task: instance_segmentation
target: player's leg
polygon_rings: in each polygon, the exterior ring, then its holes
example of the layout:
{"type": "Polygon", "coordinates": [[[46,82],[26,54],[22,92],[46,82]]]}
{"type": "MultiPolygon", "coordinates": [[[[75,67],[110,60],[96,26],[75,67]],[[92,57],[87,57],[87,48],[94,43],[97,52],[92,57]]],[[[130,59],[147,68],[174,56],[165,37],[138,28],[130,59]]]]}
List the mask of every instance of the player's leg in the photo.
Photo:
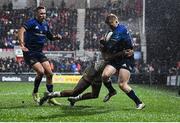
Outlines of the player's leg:
{"type": "Polygon", "coordinates": [[[98,98],[100,91],[102,83],[100,82],[96,82],[92,84],[91,83],[92,91],[93,92],[88,92],[81,95],[79,95],[75,97],[70,97],[69,96],[68,101],[70,101],[71,106],[74,106],[75,102],[82,100],[93,99],[98,98]]]}
{"type": "MultiPolygon", "coordinates": [[[[47,90],[49,93],[53,92],[53,85],[52,81],[53,73],[51,69],[49,61],[46,61],[45,59],[45,61],[41,63],[45,71],[46,79],[46,86],[47,90]]],[[[49,99],[48,102],[49,104],[58,105],[62,105],[59,103],[54,99],[49,99]]]]}
{"type": "Polygon", "coordinates": [[[80,94],[90,86],[90,83],[82,77],[79,81],[78,83],[73,90],[64,90],[60,92],[58,90],[57,92],[45,93],[44,97],[42,99],[41,97],[40,105],[41,105],[48,99],[54,98],[57,97],[65,97],[74,96],[78,96],[80,94]]]}
{"type": "Polygon", "coordinates": [[[37,73],[35,78],[34,85],[33,93],[32,94],[34,101],[38,103],[40,101],[40,97],[39,96],[38,91],[42,78],[44,74],[44,69],[41,64],[42,63],[37,62],[36,63],[32,65],[32,67],[36,72],[37,73]]]}
{"type": "Polygon", "coordinates": [[[53,73],[50,66],[49,61],[43,61],[45,62],[41,63],[45,71],[46,79],[46,87],[48,92],[53,92],[53,85],[52,81],[53,73]]]}
{"type": "MultiPolygon", "coordinates": [[[[104,97],[103,102],[108,102],[106,101],[110,100],[111,97],[117,94],[116,90],[113,88],[112,84],[112,80],[110,78],[108,81],[108,86],[106,82],[106,87],[108,88],[112,88],[107,90],[109,90],[109,93],[104,97]]],[[[104,84],[105,86],[105,83],[104,84]]]]}
{"type": "Polygon", "coordinates": [[[107,65],[103,71],[102,75],[102,79],[103,83],[108,90],[109,91],[108,96],[107,94],[105,98],[107,99],[102,100],[105,102],[109,100],[111,96],[115,95],[116,93],[116,91],[113,87],[110,79],[109,79],[112,75],[116,73],[116,69],[112,66],[111,65],[107,65]]]}
{"type": "Polygon", "coordinates": [[[77,96],[83,92],[90,86],[90,82],[89,81],[84,79],[84,77],[82,77],[79,81],[78,83],[73,90],[65,90],[60,92],[61,97],[68,97],[72,96],[73,97],[77,96]]]}
{"type": "Polygon", "coordinates": [[[42,65],[41,64],[31,52],[23,52],[23,56],[26,63],[27,64],[36,71],[37,74],[36,75],[34,83],[34,87],[32,95],[34,100],[34,101],[38,103],[40,99],[38,92],[38,91],[42,78],[44,74],[44,69],[42,65]]]}
{"type": "Polygon", "coordinates": [[[143,104],[142,102],[137,96],[130,86],[129,87],[128,82],[130,77],[130,73],[129,70],[122,68],[119,70],[119,75],[118,80],[120,89],[124,91],[128,96],[129,98],[133,100],[136,104],[137,107],[135,108],[139,109],[143,109],[145,106],[144,102],[143,104]]]}

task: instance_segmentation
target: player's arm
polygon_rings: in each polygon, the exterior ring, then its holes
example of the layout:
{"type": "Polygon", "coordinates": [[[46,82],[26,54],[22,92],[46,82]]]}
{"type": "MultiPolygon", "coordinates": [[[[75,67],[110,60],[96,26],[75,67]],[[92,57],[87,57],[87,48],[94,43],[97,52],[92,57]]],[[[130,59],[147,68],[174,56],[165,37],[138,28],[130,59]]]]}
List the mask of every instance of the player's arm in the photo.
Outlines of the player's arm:
{"type": "Polygon", "coordinates": [[[19,29],[18,34],[18,38],[20,45],[20,49],[21,47],[22,51],[26,51],[24,52],[29,51],[25,46],[24,39],[24,34],[26,31],[26,30],[23,26],[19,29]]]}
{"type": "Polygon", "coordinates": [[[104,52],[105,56],[104,59],[107,60],[112,60],[117,58],[118,57],[131,57],[134,53],[133,49],[128,49],[121,51],[115,54],[105,54],[104,52]]]}
{"type": "Polygon", "coordinates": [[[62,38],[63,37],[59,34],[55,35],[50,32],[47,33],[47,38],[50,40],[61,40],[62,38]]]}
{"type": "Polygon", "coordinates": [[[49,28],[49,27],[48,25],[48,30],[46,35],[49,40],[61,40],[62,38],[63,37],[59,34],[56,35],[52,34],[52,33],[49,28]]]}

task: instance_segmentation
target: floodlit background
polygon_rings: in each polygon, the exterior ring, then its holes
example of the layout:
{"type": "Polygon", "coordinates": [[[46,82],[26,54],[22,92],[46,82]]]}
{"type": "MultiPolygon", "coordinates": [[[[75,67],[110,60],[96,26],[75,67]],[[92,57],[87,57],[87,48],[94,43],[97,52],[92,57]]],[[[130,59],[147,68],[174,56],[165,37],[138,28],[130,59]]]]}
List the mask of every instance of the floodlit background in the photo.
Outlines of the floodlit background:
{"type": "MultiPolygon", "coordinates": [[[[0,121],[105,121],[171,121],[180,122],[179,105],[180,103],[179,96],[177,96],[180,84],[180,0],[1,0],[0,5],[0,115],[0,121]],[[34,106],[31,95],[35,74],[33,70],[28,67],[24,62],[22,52],[19,47],[19,42],[17,36],[18,28],[28,19],[33,17],[35,8],[40,5],[47,7],[47,20],[52,32],[56,34],[61,34],[64,38],[60,41],[51,41],[47,40],[44,47],[44,52],[51,62],[51,66],[56,76],[53,77],[54,83],[76,83],[81,76],[83,70],[92,63],[100,59],[99,44],[99,39],[106,34],[109,30],[104,21],[108,13],[113,13],[118,15],[120,22],[126,25],[131,33],[134,44],[135,71],[132,74],[130,83],[137,91],[138,95],[144,99],[147,107],[143,113],[139,112],[132,115],[135,111],[126,108],[133,107],[129,100],[120,93],[121,97],[116,96],[114,100],[107,104],[102,103],[102,99],[106,92],[104,87],[100,96],[100,100],[93,101],[79,104],[90,105],[90,107],[78,107],[74,109],[67,107],[58,107],[54,108],[46,106],[40,107],[34,106]],[[34,110],[38,111],[38,116],[30,113],[34,110]],[[12,112],[19,112],[25,119],[12,112]],[[110,119],[105,119],[106,115],[110,115],[110,119]],[[22,106],[21,100],[25,102],[22,106]],[[84,116],[86,112],[89,117],[84,116]],[[98,104],[94,108],[94,103],[98,104]],[[66,79],[62,75],[66,75],[66,79]],[[66,117],[69,112],[71,114],[66,117]],[[85,118],[82,120],[81,116],[85,118]],[[74,120],[76,116],[78,119],[74,120]],[[87,111],[92,110],[92,112],[87,111]],[[21,111],[25,113],[24,115],[21,111]],[[60,114],[59,116],[56,112],[60,114]]],[[[55,90],[71,89],[75,86],[72,84],[56,84],[55,90]]],[[[115,75],[113,77],[114,86],[118,88],[116,83],[117,79],[115,75]]],[[[61,100],[67,106],[67,101],[61,100]]],[[[41,92],[46,89],[42,87],[41,92]]],[[[43,77],[43,82],[47,79],[43,77]]]]}

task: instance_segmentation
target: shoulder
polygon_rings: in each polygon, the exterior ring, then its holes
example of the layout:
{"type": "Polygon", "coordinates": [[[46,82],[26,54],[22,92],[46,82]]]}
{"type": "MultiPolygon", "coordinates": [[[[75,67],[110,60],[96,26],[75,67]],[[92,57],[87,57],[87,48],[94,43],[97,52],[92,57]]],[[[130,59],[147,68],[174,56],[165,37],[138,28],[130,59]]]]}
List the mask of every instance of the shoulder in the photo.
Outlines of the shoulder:
{"type": "Polygon", "coordinates": [[[116,32],[126,32],[127,31],[127,27],[125,25],[121,24],[120,23],[115,31],[116,32]]]}
{"type": "Polygon", "coordinates": [[[48,25],[48,22],[47,21],[43,21],[43,25],[48,25]]]}
{"type": "Polygon", "coordinates": [[[28,20],[23,24],[23,27],[27,30],[32,28],[32,26],[33,28],[35,24],[36,26],[37,21],[33,18],[32,18],[28,20]]]}
{"type": "Polygon", "coordinates": [[[33,24],[37,22],[36,19],[32,18],[28,20],[24,23],[30,24],[33,24]]]}

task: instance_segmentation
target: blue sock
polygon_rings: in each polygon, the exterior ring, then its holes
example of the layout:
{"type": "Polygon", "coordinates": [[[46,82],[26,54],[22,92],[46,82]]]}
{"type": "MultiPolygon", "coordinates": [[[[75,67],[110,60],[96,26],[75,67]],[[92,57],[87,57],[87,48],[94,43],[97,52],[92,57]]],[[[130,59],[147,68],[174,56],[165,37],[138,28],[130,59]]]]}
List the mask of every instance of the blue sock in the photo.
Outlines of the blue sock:
{"type": "Polygon", "coordinates": [[[53,85],[51,84],[46,84],[47,91],[49,92],[53,92],[53,85]]]}
{"type": "Polygon", "coordinates": [[[136,104],[137,105],[142,103],[139,98],[138,98],[133,90],[132,89],[129,93],[125,93],[129,96],[127,97],[130,97],[136,104]]]}

